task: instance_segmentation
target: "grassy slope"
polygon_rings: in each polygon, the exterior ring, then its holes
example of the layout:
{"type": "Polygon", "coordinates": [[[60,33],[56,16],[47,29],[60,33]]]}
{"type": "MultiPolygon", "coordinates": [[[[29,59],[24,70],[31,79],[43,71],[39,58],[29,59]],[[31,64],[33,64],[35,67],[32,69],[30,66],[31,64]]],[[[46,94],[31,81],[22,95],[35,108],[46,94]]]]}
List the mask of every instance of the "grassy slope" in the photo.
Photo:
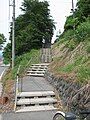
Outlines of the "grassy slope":
{"type": "Polygon", "coordinates": [[[24,54],[16,58],[15,62],[15,66],[13,70],[10,68],[7,72],[5,76],[4,76],[2,80],[4,89],[3,92],[3,96],[8,98],[8,100],[6,104],[4,104],[4,106],[2,108],[1,112],[4,111],[13,110],[14,106],[14,104],[13,99],[15,98],[14,94],[15,95],[13,90],[14,88],[15,81],[16,79],[16,75],[19,65],[21,66],[20,69],[19,73],[20,77],[24,76],[26,71],[26,69],[27,69],[29,68],[31,64],[35,63],[39,63],[39,55],[40,51],[39,50],[35,50],[33,49],[28,53],[24,54]]]}
{"type": "Polygon", "coordinates": [[[15,62],[15,66],[13,70],[10,68],[9,69],[4,77],[2,81],[4,86],[4,92],[6,92],[6,93],[10,91],[9,89],[11,89],[14,82],[15,79],[16,81],[16,77],[17,71],[20,65],[20,69],[19,74],[20,76],[24,76],[26,71],[26,69],[28,69],[29,68],[31,64],[35,63],[39,63],[39,55],[40,51],[39,50],[35,50],[33,49],[28,53],[24,54],[16,58],[15,62]]]}
{"type": "Polygon", "coordinates": [[[20,65],[20,75],[23,71],[24,73],[24,70],[30,66],[30,65],[34,63],[38,63],[39,61],[39,50],[36,50],[32,49],[31,51],[16,58],[15,62],[15,66],[12,72],[11,67],[8,74],[7,72],[7,75],[5,77],[6,80],[11,79],[15,79],[16,74],[19,67],[20,65]]]}
{"type": "Polygon", "coordinates": [[[90,43],[89,38],[88,40],[81,42],[78,44],[73,43],[76,45],[74,45],[74,49],[72,51],[71,48],[72,43],[71,41],[73,40],[67,41],[65,41],[61,40],[56,43],[52,46],[53,56],[53,62],[52,62],[50,67],[50,71],[54,72],[52,73],[58,76],[68,77],[74,80],[76,80],[82,83],[89,82],[90,78],[90,43]]]}

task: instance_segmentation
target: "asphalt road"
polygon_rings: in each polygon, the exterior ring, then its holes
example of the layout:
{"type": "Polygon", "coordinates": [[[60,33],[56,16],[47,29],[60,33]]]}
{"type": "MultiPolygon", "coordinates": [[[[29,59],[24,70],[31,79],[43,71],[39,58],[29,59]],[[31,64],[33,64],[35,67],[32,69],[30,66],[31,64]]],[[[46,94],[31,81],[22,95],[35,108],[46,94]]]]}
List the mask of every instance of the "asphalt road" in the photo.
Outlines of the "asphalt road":
{"type": "Polygon", "coordinates": [[[4,72],[8,67],[6,66],[0,66],[0,95],[1,97],[2,90],[2,86],[1,79],[4,72]]]}
{"type": "Polygon", "coordinates": [[[0,77],[2,73],[7,67],[4,66],[0,66],[0,77]]]}

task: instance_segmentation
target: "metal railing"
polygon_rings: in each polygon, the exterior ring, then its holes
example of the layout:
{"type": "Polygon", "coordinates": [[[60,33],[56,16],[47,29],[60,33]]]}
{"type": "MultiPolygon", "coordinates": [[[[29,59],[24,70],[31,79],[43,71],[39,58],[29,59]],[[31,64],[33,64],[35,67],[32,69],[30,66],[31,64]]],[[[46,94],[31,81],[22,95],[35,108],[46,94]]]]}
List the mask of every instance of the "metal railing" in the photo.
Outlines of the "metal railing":
{"type": "Polygon", "coordinates": [[[14,108],[14,112],[16,109],[17,97],[17,95],[19,91],[19,73],[21,65],[19,65],[17,72],[16,80],[15,85],[15,101],[14,108]]]}
{"type": "Polygon", "coordinates": [[[32,58],[29,61],[26,65],[19,65],[18,69],[17,69],[17,73],[16,73],[16,81],[15,81],[15,104],[14,104],[14,111],[16,110],[17,96],[19,92],[22,92],[22,79],[23,77],[26,73],[28,69],[31,66],[31,64],[33,64],[36,63],[36,61],[39,62],[40,60],[39,60],[40,58],[39,57],[33,56],[33,61],[32,58]],[[36,58],[34,59],[34,58],[36,58]],[[34,61],[35,60],[35,61],[34,61]],[[23,73],[24,73],[24,74],[23,73]],[[20,86],[21,85],[21,86],[20,86]]]}

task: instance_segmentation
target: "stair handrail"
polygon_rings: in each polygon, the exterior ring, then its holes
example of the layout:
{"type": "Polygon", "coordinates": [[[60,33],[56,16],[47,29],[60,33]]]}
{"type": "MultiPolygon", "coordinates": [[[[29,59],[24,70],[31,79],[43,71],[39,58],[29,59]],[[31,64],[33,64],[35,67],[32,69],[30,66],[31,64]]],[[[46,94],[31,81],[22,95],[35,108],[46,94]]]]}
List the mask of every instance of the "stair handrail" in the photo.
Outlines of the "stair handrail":
{"type": "Polygon", "coordinates": [[[19,73],[21,65],[19,65],[16,76],[15,89],[15,101],[14,108],[14,112],[16,109],[17,97],[17,95],[19,91],[19,73]]]}
{"type": "MultiPolygon", "coordinates": [[[[14,104],[14,112],[16,110],[17,96],[19,92],[19,77],[20,77],[20,69],[21,69],[21,66],[23,66],[23,65],[19,65],[18,69],[17,69],[17,73],[16,73],[16,81],[15,81],[15,104],[14,104]]],[[[32,59],[32,58],[29,61],[25,67],[25,70],[27,70],[27,68],[29,65],[32,59]]],[[[25,72],[27,72],[25,71],[25,72]]],[[[35,56],[34,56],[35,57],[35,56]]]]}

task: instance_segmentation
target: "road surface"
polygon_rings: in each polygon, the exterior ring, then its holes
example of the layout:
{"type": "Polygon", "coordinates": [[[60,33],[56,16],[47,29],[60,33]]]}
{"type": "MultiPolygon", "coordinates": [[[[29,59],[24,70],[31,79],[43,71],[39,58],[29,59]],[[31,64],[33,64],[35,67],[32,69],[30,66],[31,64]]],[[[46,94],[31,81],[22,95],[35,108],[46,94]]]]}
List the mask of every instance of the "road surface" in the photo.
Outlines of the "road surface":
{"type": "MultiPolygon", "coordinates": [[[[22,87],[22,90],[23,92],[32,91],[30,92],[35,91],[53,91],[54,89],[45,79],[44,77],[33,77],[27,76],[23,78],[22,82],[22,86],[19,87],[22,87]]],[[[21,85],[21,84],[20,83],[20,85],[21,85]]]]}
{"type": "Polygon", "coordinates": [[[53,120],[53,117],[56,111],[43,111],[39,112],[34,112],[20,113],[8,113],[2,114],[2,119],[0,120],[53,120]]]}
{"type": "Polygon", "coordinates": [[[2,90],[2,86],[1,79],[5,71],[8,67],[6,66],[0,66],[0,96],[1,98],[2,90]]]}
{"type": "MultiPolygon", "coordinates": [[[[14,112],[2,113],[1,116],[1,120],[53,120],[53,117],[56,111],[57,110],[47,110],[49,111],[43,110],[45,111],[41,111],[27,112],[20,112],[22,113],[18,112],[20,113],[14,112]]],[[[44,77],[37,77],[25,76],[20,84],[20,80],[19,83],[19,89],[23,88],[22,89],[22,91],[25,92],[31,92],[38,91],[36,92],[41,91],[54,91],[54,88],[46,81],[44,77]]]]}
{"type": "MultiPolygon", "coordinates": [[[[0,120],[53,120],[53,117],[56,111],[55,109],[54,111],[52,110],[50,111],[43,111],[29,112],[18,113],[12,112],[8,113],[4,113],[0,116],[2,116],[2,119],[0,120]]],[[[43,91],[50,90],[54,90],[54,88],[44,79],[46,78],[40,77],[30,77],[26,76],[28,77],[24,77],[22,81],[22,91],[26,92],[27,91],[43,91]]],[[[20,85],[19,87],[21,87],[20,85]]]]}

